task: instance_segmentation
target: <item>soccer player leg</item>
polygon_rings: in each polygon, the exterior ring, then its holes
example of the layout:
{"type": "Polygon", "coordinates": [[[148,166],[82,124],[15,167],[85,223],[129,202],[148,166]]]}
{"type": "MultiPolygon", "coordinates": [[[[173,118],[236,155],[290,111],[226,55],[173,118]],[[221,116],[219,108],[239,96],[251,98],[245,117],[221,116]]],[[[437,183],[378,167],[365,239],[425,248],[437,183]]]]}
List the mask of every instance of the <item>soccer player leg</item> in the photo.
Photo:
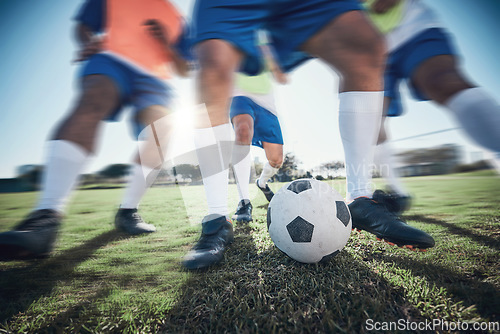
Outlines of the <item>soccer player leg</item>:
{"type": "Polygon", "coordinates": [[[268,201],[271,201],[274,195],[273,191],[269,188],[268,182],[279,170],[283,163],[283,144],[276,143],[262,142],[263,148],[264,148],[267,160],[263,167],[263,169],[260,176],[256,182],[258,189],[261,190],[268,201]]]}
{"type": "Polygon", "coordinates": [[[119,103],[119,91],[111,79],[102,75],[91,75],[83,78],[81,92],[76,105],[69,115],[57,129],[53,140],[49,141],[46,156],[46,169],[44,174],[41,193],[35,210],[12,231],[0,233],[0,258],[9,259],[18,259],[48,256],[53,249],[59,227],[67,200],[76,183],[77,179],[93,149],[98,126],[101,120],[107,117],[119,103]]]}
{"type": "Polygon", "coordinates": [[[349,205],[352,217],[353,227],[365,230],[392,243],[414,247],[426,248],[434,246],[434,239],[424,232],[409,226],[387,210],[385,206],[369,198],[372,196],[371,173],[375,145],[380,128],[383,100],[383,87],[382,82],[385,57],[385,49],[382,37],[375,30],[360,11],[350,11],[339,16],[303,45],[303,49],[311,54],[316,55],[334,67],[342,76],[341,91],[339,98],[339,125],[345,153],[347,180],[347,198],[354,201],[349,205]]]}
{"type": "Polygon", "coordinates": [[[234,74],[240,63],[242,55],[234,46],[227,42],[219,39],[211,39],[200,42],[195,48],[200,67],[198,77],[199,99],[202,104],[194,139],[208,205],[208,215],[203,219],[201,237],[190,252],[186,256],[183,262],[184,267],[191,270],[196,269],[202,269],[220,262],[228,244],[233,241],[233,227],[226,217],[229,211],[227,206],[228,192],[228,171],[232,148],[232,129],[229,123],[229,117],[228,113],[234,74]]]}
{"type": "Polygon", "coordinates": [[[392,99],[386,96],[384,99],[384,116],[383,116],[376,148],[375,147],[374,164],[382,177],[383,177],[387,184],[388,191],[376,190],[373,195],[374,199],[385,204],[389,211],[399,215],[405,211],[408,210],[411,204],[411,197],[402,183],[398,172],[397,172],[393,149],[390,141],[386,122],[388,109],[392,99]]]}
{"type": "Polygon", "coordinates": [[[496,155],[496,159],[500,159],[500,114],[500,105],[496,100],[481,87],[474,87],[457,68],[456,59],[453,55],[440,55],[431,58],[422,63],[415,71],[412,77],[412,82],[416,88],[422,92],[428,97],[446,107],[454,116],[468,136],[478,144],[491,151],[496,155]]]}
{"type": "Polygon", "coordinates": [[[264,148],[267,160],[263,167],[260,177],[256,181],[257,188],[262,192],[268,201],[271,201],[274,195],[267,183],[269,179],[273,177],[279,170],[283,162],[283,138],[280,124],[277,116],[269,110],[261,106],[257,105],[255,115],[254,137],[252,141],[254,145],[264,148]]]}
{"type": "Polygon", "coordinates": [[[247,222],[252,220],[252,206],[250,201],[249,188],[249,184],[251,169],[251,161],[250,146],[253,136],[254,119],[249,113],[241,113],[245,110],[238,109],[234,102],[239,97],[234,97],[231,109],[231,115],[233,115],[233,111],[240,112],[231,119],[235,133],[235,144],[232,153],[231,162],[237,185],[239,196],[239,202],[235,213],[232,218],[237,221],[243,221],[247,222]]]}
{"type": "Polygon", "coordinates": [[[137,212],[140,201],[148,189],[153,183],[161,170],[167,151],[168,140],[173,126],[171,118],[166,107],[159,105],[152,105],[143,109],[136,114],[135,123],[145,126],[139,136],[139,146],[138,153],[134,161],[127,186],[122,201],[115,218],[115,226],[119,229],[129,234],[134,235],[155,232],[156,228],[151,224],[147,224],[137,212]]]}

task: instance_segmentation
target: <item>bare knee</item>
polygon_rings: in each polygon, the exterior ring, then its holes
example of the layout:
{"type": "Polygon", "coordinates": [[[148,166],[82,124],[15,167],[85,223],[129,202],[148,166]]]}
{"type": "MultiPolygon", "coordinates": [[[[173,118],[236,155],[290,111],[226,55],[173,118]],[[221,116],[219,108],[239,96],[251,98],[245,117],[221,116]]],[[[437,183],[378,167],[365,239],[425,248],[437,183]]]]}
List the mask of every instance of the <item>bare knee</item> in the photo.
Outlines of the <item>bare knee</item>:
{"type": "Polygon", "coordinates": [[[250,145],[253,137],[253,129],[252,125],[246,122],[243,122],[236,125],[235,126],[235,135],[236,143],[240,144],[241,145],[250,145]]]}
{"type": "Polygon", "coordinates": [[[283,163],[283,157],[281,156],[275,156],[271,157],[268,157],[268,161],[270,165],[274,168],[281,168],[281,167],[283,163]]]}
{"type": "Polygon", "coordinates": [[[465,89],[473,87],[473,85],[469,83],[459,71],[456,65],[455,59],[449,55],[443,55],[434,57],[426,61],[419,66],[412,77],[413,84],[429,98],[443,105],[450,98],[457,93],[465,89]]]}

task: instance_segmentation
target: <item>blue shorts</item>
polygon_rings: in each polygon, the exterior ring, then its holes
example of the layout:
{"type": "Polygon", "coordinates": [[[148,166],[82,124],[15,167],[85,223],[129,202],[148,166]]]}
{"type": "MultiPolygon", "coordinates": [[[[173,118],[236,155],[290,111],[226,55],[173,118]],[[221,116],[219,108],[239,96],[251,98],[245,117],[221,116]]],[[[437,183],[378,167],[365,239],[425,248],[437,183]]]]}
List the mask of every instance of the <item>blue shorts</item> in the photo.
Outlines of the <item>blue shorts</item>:
{"type": "Polygon", "coordinates": [[[171,88],[159,79],[137,70],[125,63],[108,55],[102,54],[95,54],[84,65],[81,70],[79,75],[82,79],[85,76],[98,74],[107,76],[113,80],[118,87],[120,94],[120,103],[107,120],[116,122],[120,114],[125,107],[130,106],[133,108],[131,122],[134,134],[137,138],[146,125],[136,121],[135,116],[144,109],[153,105],[160,105],[168,108],[172,100],[173,92],[171,88]]]}
{"type": "Polygon", "coordinates": [[[423,101],[429,100],[426,96],[413,85],[411,79],[414,72],[422,62],[430,58],[440,55],[456,55],[455,49],[452,45],[450,36],[442,29],[437,28],[433,28],[424,31],[389,54],[385,72],[385,96],[391,98],[391,103],[389,107],[387,116],[400,116],[403,112],[399,90],[399,86],[402,80],[406,81],[414,98],[423,101]]]}
{"type": "Polygon", "coordinates": [[[236,115],[247,114],[253,117],[254,123],[254,134],[252,140],[252,145],[263,148],[263,142],[279,144],[283,145],[283,139],[280,124],[277,116],[272,113],[268,110],[262,107],[249,98],[244,96],[237,96],[232,99],[230,111],[230,117],[231,121],[236,115]]]}
{"type": "Polygon", "coordinates": [[[263,68],[260,54],[256,47],[257,43],[255,34],[257,30],[264,29],[269,32],[279,63],[285,71],[289,71],[311,57],[299,50],[300,46],[331,21],[343,13],[354,10],[362,10],[357,0],[240,0],[236,1],[220,0],[197,0],[193,14],[194,30],[194,43],[212,39],[221,39],[229,42],[243,52],[245,56],[240,70],[250,75],[258,74],[263,68]]]}

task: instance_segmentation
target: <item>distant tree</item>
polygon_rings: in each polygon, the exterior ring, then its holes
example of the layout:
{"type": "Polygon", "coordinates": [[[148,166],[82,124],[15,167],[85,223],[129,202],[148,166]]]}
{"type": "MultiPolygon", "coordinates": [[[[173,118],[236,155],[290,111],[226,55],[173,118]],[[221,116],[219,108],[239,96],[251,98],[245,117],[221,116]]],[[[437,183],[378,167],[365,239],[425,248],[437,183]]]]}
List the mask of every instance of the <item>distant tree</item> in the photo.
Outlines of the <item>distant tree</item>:
{"type": "Polygon", "coordinates": [[[262,173],[263,169],[263,164],[260,162],[256,162],[254,163],[255,173],[256,175],[260,175],[262,173]]]}
{"type": "Polygon", "coordinates": [[[406,151],[398,154],[404,164],[408,166],[422,166],[427,165],[428,167],[424,174],[419,173],[413,175],[419,175],[442,174],[451,172],[460,162],[462,153],[459,147],[453,144],[446,144],[437,147],[416,149],[406,151]]]}
{"type": "Polygon", "coordinates": [[[333,178],[332,173],[334,174],[340,170],[345,168],[345,166],[344,162],[340,161],[332,161],[330,162],[324,163],[321,165],[321,169],[325,170],[327,173],[328,180],[333,178]]]}
{"type": "Polygon", "coordinates": [[[492,167],[487,160],[481,160],[470,164],[461,164],[456,166],[453,170],[453,172],[459,173],[464,172],[469,172],[474,171],[487,169],[491,169],[492,167]]]}
{"type": "Polygon", "coordinates": [[[201,179],[202,178],[201,173],[199,166],[195,165],[187,164],[182,164],[175,166],[175,175],[180,175],[184,178],[189,178],[193,181],[196,181],[201,179]]]}
{"type": "Polygon", "coordinates": [[[279,182],[288,182],[292,180],[295,175],[297,170],[298,170],[298,164],[300,161],[296,158],[295,154],[294,154],[290,152],[286,153],[281,167],[275,177],[279,182]]]}
{"type": "Polygon", "coordinates": [[[306,173],[298,176],[298,178],[313,178],[313,176],[310,171],[306,171],[306,173]]]}
{"type": "Polygon", "coordinates": [[[126,176],[130,173],[129,172],[131,166],[127,164],[113,164],[105,167],[105,168],[98,172],[99,176],[106,178],[121,178],[126,176]]]}
{"type": "Polygon", "coordinates": [[[168,169],[161,169],[157,177],[158,178],[163,178],[167,177],[171,175],[171,171],[168,169]]]}
{"type": "Polygon", "coordinates": [[[27,184],[28,184],[31,189],[38,190],[40,187],[41,182],[44,169],[44,165],[24,165],[17,168],[18,173],[17,178],[22,180],[27,184]]]}
{"type": "Polygon", "coordinates": [[[410,150],[403,152],[397,155],[401,156],[403,161],[408,164],[413,164],[435,162],[446,162],[452,160],[452,161],[457,159],[460,153],[456,145],[444,145],[439,147],[416,149],[410,150]]]}

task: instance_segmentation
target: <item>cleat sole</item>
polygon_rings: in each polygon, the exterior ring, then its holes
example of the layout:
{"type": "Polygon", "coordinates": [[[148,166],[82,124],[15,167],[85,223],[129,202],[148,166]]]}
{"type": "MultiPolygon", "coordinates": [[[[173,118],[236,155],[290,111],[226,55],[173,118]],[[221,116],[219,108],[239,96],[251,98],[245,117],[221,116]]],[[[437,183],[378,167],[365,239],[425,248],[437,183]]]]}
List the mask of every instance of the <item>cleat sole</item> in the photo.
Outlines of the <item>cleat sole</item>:
{"type": "MultiPolygon", "coordinates": [[[[379,241],[385,242],[387,244],[391,246],[396,246],[400,248],[403,248],[408,249],[412,251],[416,251],[425,252],[429,250],[426,248],[420,248],[419,246],[415,245],[410,245],[394,242],[387,240],[381,237],[376,236],[376,240],[379,241]]],[[[352,228],[353,232],[354,231],[360,232],[363,231],[357,228],[352,228]]]]}

